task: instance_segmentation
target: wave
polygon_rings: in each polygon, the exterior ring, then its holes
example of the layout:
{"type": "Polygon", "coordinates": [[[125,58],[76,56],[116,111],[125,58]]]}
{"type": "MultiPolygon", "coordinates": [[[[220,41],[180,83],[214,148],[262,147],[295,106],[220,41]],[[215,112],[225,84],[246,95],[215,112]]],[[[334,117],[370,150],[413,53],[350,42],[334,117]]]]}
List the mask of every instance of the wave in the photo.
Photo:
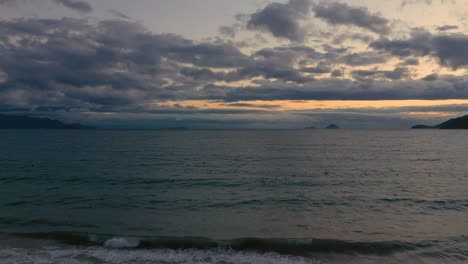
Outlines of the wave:
{"type": "Polygon", "coordinates": [[[276,239],[248,238],[229,240],[214,240],[206,238],[186,237],[153,237],[133,238],[115,237],[110,235],[58,232],[40,233],[0,234],[0,238],[7,238],[5,245],[0,239],[0,258],[6,259],[6,263],[134,263],[181,264],[185,263],[226,264],[311,264],[404,263],[466,263],[468,255],[463,246],[468,241],[467,237],[452,238],[448,240],[417,243],[397,242],[359,242],[336,240],[304,239],[276,239]]]}
{"type": "Polygon", "coordinates": [[[411,205],[421,207],[427,208],[433,210],[446,210],[461,211],[465,211],[468,207],[468,200],[426,200],[422,199],[400,198],[384,198],[376,200],[379,202],[388,203],[395,203],[407,205],[411,205]]]}
{"type": "Polygon", "coordinates": [[[208,238],[198,237],[120,237],[111,235],[68,232],[51,232],[47,233],[23,233],[9,234],[18,237],[51,240],[58,241],[70,245],[85,246],[103,246],[109,248],[155,249],[189,250],[187,249],[210,250],[216,249],[231,250],[242,252],[262,252],[260,253],[272,252],[282,254],[301,256],[306,256],[319,253],[377,255],[389,255],[395,253],[419,249],[432,246],[428,243],[414,243],[394,241],[380,242],[361,242],[340,240],[324,239],[294,239],[278,238],[274,239],[260,238],[244,238],[228,240],[216,240],[208,238]]]}
{"type": "MultiPolygon", "coordinates": [[[[214,264],[311,264],[340,263],[325,258],[319,257],[309,258],[297,256],[290,256],[273,253],[239,252],[228,250],[217,249],[211,250],[177,250],[165,249],[145,250],[131,251],[119,249],[94,248],[80,249],[76,248],[70,249],[56,248],[35,250],[14,248],[16,249],[0,249],[0,257],[7,257],[7,263],[75,263],[79,264],[100,263],[133,263],[137,264],[141,263],[148,264],[214,264]]],[[[343,263],[349,263],[348,261],[343,263]]]]}
{"type": "Polygon", "coordinates": [[[46,227],[44,226],[51,227],[69,227],[71,226],[75,228],[97,228],[96,225],[80,223],[81,222],[67,221],[53,221],[46,219],[42,218],[32,219],[26,219],[14,217],[0,217],[0,225],[12,225],[22,227],[41,226],[46,227]]]}

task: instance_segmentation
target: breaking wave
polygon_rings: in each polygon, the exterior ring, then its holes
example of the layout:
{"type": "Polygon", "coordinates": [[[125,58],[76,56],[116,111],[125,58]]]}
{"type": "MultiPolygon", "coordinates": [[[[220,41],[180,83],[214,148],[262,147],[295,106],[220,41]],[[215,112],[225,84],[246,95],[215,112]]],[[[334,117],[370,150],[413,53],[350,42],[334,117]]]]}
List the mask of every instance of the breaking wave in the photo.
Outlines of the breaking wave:
{"type": "Polygon", "coordinates": [[[209,250],[217,249],[220,250],[232,250],[240,252],[271,252],[299,256],[306,256],[317,253],[355,254],[372,255],[386,255],[398,252],[409,251],[430,246],[430,244],[392,241],[384,242],[360,242],[340,240],[322,239],[295,239],[277,238],[273,239],[259,238],[243,238],[228,240],[217,240],[200,237],[145,237],[141,238],[131,237],[115,237],[110,235],[58,232],[52,232],[48,233],[26,233],[14,234],[18,237],[52,240],[61,242],[69,245],[86,246],[103,246],[107,248],[161,249],[184,250],[190,249],[209,250]]]}

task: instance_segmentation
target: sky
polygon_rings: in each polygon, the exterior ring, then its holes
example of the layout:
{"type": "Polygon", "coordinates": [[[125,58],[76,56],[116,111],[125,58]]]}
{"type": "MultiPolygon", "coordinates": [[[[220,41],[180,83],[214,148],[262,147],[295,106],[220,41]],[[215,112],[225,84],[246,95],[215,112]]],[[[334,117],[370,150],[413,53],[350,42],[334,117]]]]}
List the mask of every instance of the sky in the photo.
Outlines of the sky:
{"type": "Polygon", "coordinates": [[[106,128],[127,128],[150,129],[178,127],[218,129],[294,129],[312,126],[324,127],[331,123],[350,129],[405,129],[417,124],[435,125],[450,118],[465,115],[468,109],[468,22],[465,17],[468,12],[468,2],[462,0],[237,0],[0,0],[0,113],[55,118],[67,122],[75,122],[106,128]]]}

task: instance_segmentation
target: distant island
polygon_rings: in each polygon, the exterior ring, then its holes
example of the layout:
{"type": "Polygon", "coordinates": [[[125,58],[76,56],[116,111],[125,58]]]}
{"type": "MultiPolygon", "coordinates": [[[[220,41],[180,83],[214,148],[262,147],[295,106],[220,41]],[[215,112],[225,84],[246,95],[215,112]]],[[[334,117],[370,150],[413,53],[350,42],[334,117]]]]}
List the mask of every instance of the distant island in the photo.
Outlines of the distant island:
{"type": "Polygon", "coordinates": [[[158,130],[191,130],[189,129],[191,128],[182,126],[180,127],[165,127],[157,129],[158,130]]]}
{"type": "Polygon", "coordinates": [[[0,114],[0,129],[93,129],[93,127],[86,126],[79,124],[67,124],[60,121],[47,118],[36,118],[27,116],[19,115],[8,115],[0,114]]]}
{"type": "Polygon", "coordinates": [[[327,129],[340,129],[340,127],[334,124],[330,124],[330,125],[325,128],[327,129]]]}
{"type": "Polygon", "coordinates": [[[435,126],[419,125],[413,126],[412,129],[468,129],[468,115],[460,117],[452,119],[451,119],[445,122],[435,126]]]}
{"type": "MultiPolygon", "coordinates": [[[[334,124],[331,124],[326,127],[323,129],[340,129],[340,127],[334,124]]],[[[318,129],[317,127],[313,126],[308,126],[310,127],[306,127],[303,129],[310,130],[318,129]]]]}

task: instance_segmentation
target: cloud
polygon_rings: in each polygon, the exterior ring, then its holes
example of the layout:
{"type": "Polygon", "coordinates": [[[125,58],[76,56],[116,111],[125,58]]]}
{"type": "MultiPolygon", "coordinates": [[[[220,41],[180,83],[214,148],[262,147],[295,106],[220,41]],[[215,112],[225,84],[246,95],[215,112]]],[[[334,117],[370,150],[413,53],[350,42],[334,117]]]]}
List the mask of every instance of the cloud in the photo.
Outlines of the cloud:
{"type": "Polygon", "coordinates": [[[341,59],[344,64],[352,66],[360,66],[376,64],[380,64],[384,63],[390,59],[390,56],[384,54],[373,52],[361,52],[359,53],[354,53],[348,54],[342,57],[341,59]]]}
{"type": "Polygon", "coordinates": [[[400,63],[400,65],[405,66],[415,66],[419,65],[419,59],[415,58],[408,58],[406,59],[400,63]]]}
{"type": "Polygon", "coordinates": [[[350,40],[357,41],[364,43],[369,43],[374,40],[371,36],[365,34],[359,33],[345,33],[338,35],[334,36],[333,43],[336,44],[340,44],[346,40],[350,40]]]}
{"type": "Polygon", "coordinates": [[[301,83],[313,80],[313,77],[303,75],[302,72],[295,68],[300,61],[313,61],[313,62],[325,56],[309,46],[297,45],[295,46],[268,48],[262,49],[255,52],[249,57],[249,61],[241,67],[227,75],[227,80],[231,81],[248,79],[256,77],[263,77],[267,79],[274,78],[280,80],[301,83]]]}
{"type": "Polygon", "coordinates": [[[219,28],[219,32],[222,36],[230,38],[235,38],[240,28],[240,26],[239,24],[235,24],[231,26],[222,26],[219,28]]]}
{"type": "Polygon", "coordinates": [[[281,105],[264,104],[260,104],[242,103],[227,103],[226,106],[234,107],[249,108],[255,108],[272,109],[276,109],[281,108],[281,105]]]}
{"type": "Polygon", "coordinates": [[[432,41],[434,54],[439,60],[442,65],[455,69],[468,66],[468,35],[443,35],[441,36],[435,36],[432,41]]]}
{"type": "Polygon", "coordinates": [[[201,93],[209,94],[212,91],[217,91],[218,97],[211,97],[211,99],[219,99],[228,101],[273,100],[424,100],[447,99],[468,99],[468,77],[464,76],[440,76],[437,80],[429,82],[424,80],[414,80],[409,78],[406,69],[397,69],[390,71],[370,72],[368,76],[380,74],[381,78],[366,78],[354,80],[345,78],[329,78],[319,79],[299,84],[294,83],[270,80],[261,80],[255,81],[256,86],[238,88],[210,85],[201,90],[201,93]]]}
{"type": "Polygon", "coordinates": [[[327,64],[323,62],[320,62],[317,66],[313,67],[308,67],[301,69],[302,71],[310,73],[319,74],[330,73],[332,70],[332,68],[327,64]]]}
{"type": "Polygon", "coordinates": [[[168,98],[196,98],[197,89],[204,81],[220,78],[206,68],[240,67],[249,63],[249,58],[231,44],[198,43],[176,35],[166,34],[159,35],[150,33],[140,24],[124,21],[103,21],[96,25],[80,19],[65,18],[60,20],[48,19],[21,19],[9,21],[0,21],[0,53],[2,57],[0,69],[7,77],[0,84],[0,101],[16,105],[40,105],[73,106],[81,108],[97,108],[107,106],[121,106],[144,103],[152,100],[168,98]],[[180,65],[185,64],[194,65],[189,71],[180,65]]]}
{"type": "MultiPolygon", "coordinates": [[[[282,111],[279,104],[250,102],[256,100],[272,101],[279,100],[351,100],[468,99],[468,77],[439,74],[445,72],[435,69],[433,74],[422,77],[412,74],[418,64],[434,57],[441,66],[456,69],[468,66],[468,35],[451,33],[457,26],[442,25],[432,32],[422,29],[413,29],[408,36],[396,38],[390,33],[390,21],[364,8],[353,7],[343,3],[320,3],[314,6],[310,1],[292,0],[268,5],[229,27],[221,27],[220,32],[225,38],[195,40],[174,34],[155,34],[141,24],[130,21],[126,15],[114,10],[109,10],[116,20],[104,20],[67,18],[57,19],[24,18],[0,20],[0,112],[26,112],[67,117],[94,118],[98,125],[106,115],[133,126],[149,120],[157,120],[155,127],[179,126],[202,127],[249,127],[257,124],[261,127],[274,127],[279,121],[286,127],[311,125],[302,118],[323,118],[322,122],[351,125],[345,121],[350,117],[362,120],[379,120],[386,115],[404,115],[403,111],[427,111],[423,109],[378,110],[360,109],[302,111],[282,111]],[[360,33],[354,30],[328,34],[323,41],[305,43],[312,31],[303,25],[313,11],[328,24],[360,27],[360,33]],[[243,26],[262,36],[261,31],[291,42],[256,43],[243,49],[234,39],[243,26]],[[185,100],[213,100],[227,109],[206,109],[174,103],[185,100]],[[362,49],[362,44],[369,44],[368,49],[362,49]]],[[[93,11],[84,1],[51,0],[62,5],[74,3],[72,9],[84,13],[93,11]],[[75,3],[85,3],[82,7],[75,3]]],[[[387,118],[396,124],[407,124],[396,117],[387,118]]],[[[14,0],[0,0],[0,4],[12,3],[14,0]]],[[[464,109],[456,106],[444,110],[464,109]]]]}
{"type": "Polygon", "coordinates": [[[409,72],[407,68],[398,67],[391,71],[385,70],[357,70],[352,72],[352,74],[356,79],[373,77],[371,78],[375,79],[384,78],[392,80],[398,80],[406,78],[410,77],[409,76],[409,72]]]}
{"type": "MultiPolygon", "coordinates": [[[[408,39],[394,40],[382,38],[371,44],[371,48],[377,49],[357,54],[346,48],[325,45],[315,48],[300,44],[292,44],[243,52],[230,41],[196,41],[172,34],[156,34],[149,31],[141,24],[124,20],[109,20],[97,22],[74,18],[52,19],[25,19],[0,20],[0,109],[32,109],[51,112],[114,113],[124,113],[180,116],[192,114],[222,116],[226,111],[206,111],[176,107],[168,109],[154,106],[166,101],[191,100],[214,100],[229,103],[257,100],[355,100],[456,99],[468,99],[468,76],[439,75],[435,78],[412,79],[409,69],[400,65],[392,70],[367,67],[385,61],[392,55],[408,60],[424,56],[445,57],[446,61],[440,60],[444,65],[462,64],[463,54],[457,59],[442,46],[447,45],[447,49],[463,52],[464,37],[460,35],[436,35],[415,31],[408,39]],[[349,66],[360,67],[351,71],[349,66]]],[[[250,114],[260,114],[259,110],[250,114]]],[[[265,110],[269,107],[258,107],[265,110]]]]}
{"type": "Polygon", "coordinates": [[[455,30],[459,29],[459,27],[455,25],[444,25],[442,26],[438,26],[437,29],[439,31],[446,31],[455,30]]]}
{"type": "Polygon", "coordinates": [[[352,7],[345,3],[323,1],[313,7],[316,16],[324,20],[328,23],[334,25],[342,25],[355,26],[372,31],[372,32],[380,34],[388,34],[390,31],[389,21],[378,14],[374,14],[364,7],[352,7]]]}
{"type": "Polygon", "coordinates": [[[401,57],[407,57],[411,56],[418,57],[431,56],[437,59],[441,65],[454,69],[468,66],[468,36],[463,34],[457,34],[435,35],[426,31],[417,30],[412,32],[411,36],[407,39],[397,40],[382,39],[372,42],[369,46],[375,49],[387,51],[393,55],[401,57]]]}
{"type": "Polygon", "coordinates": [[[294,42],[303,42],[307,35],[307,30],[301,26],[300,21],[304,19],[310,13],[311,7],[311,1],[307,0],[290,0],[286,3],[271,3],[264,8],[248,16],[247,25],[247,29],[252,30],[261,30],[270,33],[275,37],[287,39],[294,42]]]}
{"type": "Polygon", "coordinates": [[[82,0],[53,0],[55,3],[60,4],[75,11],[84,13],[88,13],[92,11],[93,10],[91,5],[87,2],[82,0]]]}
{"type": "Polygon", "coordinates": [[[109,12],[109,13],[117,17],[118,18],[127,20],[131,18],[130,17],[121,12],[118,11],[113,9],[111,9],[107,11],[109,12]]]}
{"type": "MultiPolygon", "coordinates": [[[[50,0],[54,3],[57,4],[62,5],[75,11],[83,13],[88,13],[93,11],[92,5],[83,0],[50,0]]],[[[18,3],[19,2],[27,2],[31,0],[0,0],[0,5],[13,5],[18,3]]],[[[115,14],[119,16],[124,14],[118,12],[114,10],[110,10],[110,12],[115,14]]]]}
{"type": "MultiPolygon", "coordinates": [[[[433,4],[434,0],[402,0],[401,3],[400,7],[403,8],[409,5],[420,4],[420,3],[429,5],[433,4]]],[[[455,3],[455,0],[440,0],[435,2],[440,2],[441,4],[450,3],[455,3]]]]}
{"type": "Polygon", "coordinates": [[[423,78],[422,79],[422,80],[427,81],[436,81],[438,79],[438,75],[434,73],[435,74],[430,74],[426,76],[423,78]]]}
{"type": "Polygon", "coordinates": [[[426,31],[422,30],[413,30],[409,39],[402,39],[392,40],[385,38],[375,41],[370,44],[370,47],[379,50],[383,50],[389,52],[393,55],[401,57],[417,56],[425,56],[431,53],[432,49],[432,34],[426,31]]]}
{"type": "Polygon", "coordinates": [[[17,0],[0,0],[0,5],[9,5],[16,4],[17,2],[17,0]]]}
{"type": "Polygon", "coordinates": [[[342,77],[343,75],[343,70],[339,69],[332,71],[331,74],[332,77],[342,77]]]}

